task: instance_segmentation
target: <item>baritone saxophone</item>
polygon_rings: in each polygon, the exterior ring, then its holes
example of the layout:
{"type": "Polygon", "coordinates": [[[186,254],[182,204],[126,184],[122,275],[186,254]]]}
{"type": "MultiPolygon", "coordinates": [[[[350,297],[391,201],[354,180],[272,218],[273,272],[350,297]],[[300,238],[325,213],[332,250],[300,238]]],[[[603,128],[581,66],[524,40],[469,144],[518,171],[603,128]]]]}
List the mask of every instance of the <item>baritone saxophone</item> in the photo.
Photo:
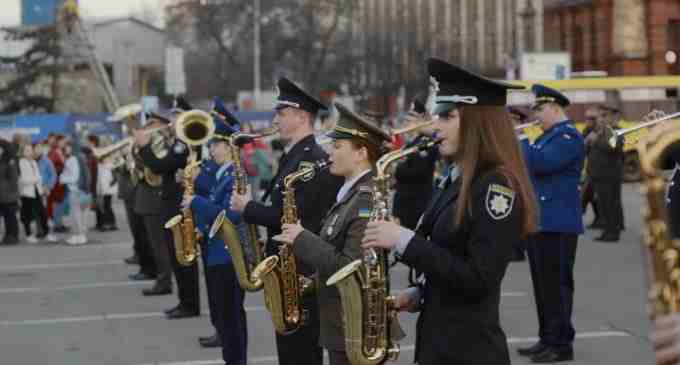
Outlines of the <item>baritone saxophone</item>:
{"type": "MultiPolygon", "coordinates": [[[[337,286],[341,298],[345,336],[345,349],[350,363],[354,365],[374,365],[396,360],[400,351],[398,343],[394,340],[391,331],[392,325],[397,325],[397,310],[394,297],[390,295],[390,282],[387,250],[371,248],[363,251],[363,258],[356,260],[339,270],[328,279],[326,285],[337,286]]],[[[380,158],[376,164],[376,174],[374,181],[373,201],[369,221],[387,220],[389,216],[390,182],[389,166],[404,157],[436,146],[441,140],[429,140],[416,146],[391,152],[380,158]]]]}
{"type": "MultiPolygon", "coordinates": [[[[264,282],[265,304],[271,315],[275,330],[280,334],[291,334],[305,324],[308,310],[302,307],[301,298],[313,289],[313,280],[302,275],[298,274],[292,244],[285,243],[280,245],[278,255],[270,256],[260,263],[253,271],[253,277],[258,278],[264,282]]],[[[295,183],[303,178],[326,168],[331,164],[327,161],[319,161],[312,166],[301,169],[288,175],[284,179],[283,205],[282,224],[294,224],[298,222],[298,216],[295,198],[295,183]]]]}

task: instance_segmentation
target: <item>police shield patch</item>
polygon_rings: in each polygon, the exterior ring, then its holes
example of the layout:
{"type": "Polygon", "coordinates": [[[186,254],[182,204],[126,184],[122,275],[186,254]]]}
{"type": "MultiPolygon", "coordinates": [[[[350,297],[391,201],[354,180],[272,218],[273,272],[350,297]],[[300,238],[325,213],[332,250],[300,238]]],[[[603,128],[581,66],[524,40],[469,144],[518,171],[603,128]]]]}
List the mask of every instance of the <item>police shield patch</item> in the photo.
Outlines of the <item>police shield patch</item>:
{"type": "Polygon", "coordinates": [[[488,213],[493,219],[498,220],[504,219],[511,213],[515,195],[514,191],[504,186],[496,184],[491,184],[488,189],[485,201],[485,206],[488,213]]]}
{"type": "Polygon", "coordinates": [[[307,182],[313,179],[315,175],[314,163],[306,161],[301,161],[298,167],[298,171],[308,168],[310,168],[310,172],[301,177],[301,181],[306,182],[307,182]]]}

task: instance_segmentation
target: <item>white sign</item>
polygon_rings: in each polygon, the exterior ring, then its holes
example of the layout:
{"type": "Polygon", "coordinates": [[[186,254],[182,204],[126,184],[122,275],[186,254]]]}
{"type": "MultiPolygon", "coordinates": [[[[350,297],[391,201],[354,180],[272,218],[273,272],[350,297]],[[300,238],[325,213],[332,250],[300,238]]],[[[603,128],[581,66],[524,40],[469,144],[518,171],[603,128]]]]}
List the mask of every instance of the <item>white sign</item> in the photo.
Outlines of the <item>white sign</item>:
{"type": "Polygon", "coordinates": [[[541,53],[523,53],[520,58],[520,78],[524,80],[559,80],[571,78],[571,54],[564,52],[543,52],[541,53]]]}
{"type": "Polygon", "coordinates": [[[182,48],[176,47],[166,47],[166,55],[165,82],[166,94],[173,95],[180,95],[186,93],[186,84],[184,66],[184,52],[182,48]]]}

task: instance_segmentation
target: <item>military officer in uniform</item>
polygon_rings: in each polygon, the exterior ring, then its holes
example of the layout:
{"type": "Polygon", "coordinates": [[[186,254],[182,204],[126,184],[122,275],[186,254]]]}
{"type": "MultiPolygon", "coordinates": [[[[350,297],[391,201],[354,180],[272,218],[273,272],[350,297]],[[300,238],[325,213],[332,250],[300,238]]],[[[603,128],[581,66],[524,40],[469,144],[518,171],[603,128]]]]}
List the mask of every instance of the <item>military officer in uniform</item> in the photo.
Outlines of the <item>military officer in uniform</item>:
{"type": "MultiPolygon", "coordinates": [[[[160,228],[162,228],[167,221],[180,213],[180,205],[182,197],[183,188],[176,178],[177,171],[186,165],[189,152],[189,147],[177,138],[170,138],[168,153],[161,157],[155,155],[151,149],[149,136],[142,133],[135,133],[136,142],[140,147],[140,156],[144,164],[154,173],[162,176],[161,197],[162,212],[160,228]]],[[[170,231],[164,229],[165,241],[169,248],[171,261],[177,284],[179,303],[176,307],[166,311],[166,318],[173,319],[200,316],[200,303],[197,262],[187,266],[180,265],[176,260],[175,249],[170,231]]],[[[184,110],[191,110],[190,106],[181,99],[177,106],[184,110]]]]}
{"type": "Polygon", "coordinates": [[[450,164],[456,162],[430,203],[417,230],[413,231],[389,221],[368,222],[362,242],[364,248],[374,247],[392,249],[402,262],[424,274],[424,281],[398,295],[396,304],[401,310],[420,311],[417,326],[415,362],[422,365],[449,364],[510,364],[506,337],[500,323],[499,313],[501,284],[512,255],[512,244],[536,229],[535,198],[512,123],[505,109],[507,90],[521,87],[489,80],[437,59],[429,59],[427,68],[438,89],[432,114],[436,117],[435,127],[438,137],[443,139],[439,147],[440,155],[450,164]]]}
{"type": "MultiPolygon", "coordinates": [[[[438,159],[438,155],[435,150],[429,150],[407,156],[395,169],[395,189],[393,215],[398,218],[402,225],[410,229],[414,229],[432,195],[435,166],[438,159]]],[[[424,101],[416,98],[413,103],[413,107],[409,114],[409,123],[422,123],[429,118],[425,109],[424,101]]],[[[408,137],[405,147],[409,147],[417,145],[432,137],[433,131],[431,127],[426,127],[412,133],[413,137],[408,137]]]]}
{"type": "Polygon", "coordinates": [[[229,365],[247,365],[247,333],[245,309],[243,305],[244,293],[238,282],[230,255],[219,235],[208,238],[211,227],[219,213],[225,210],[230,221],[236,224],[240,221],[241,216],[228,208],[234,185],[234,168],[230,155],[229,136],[236,130],[227,125],[227,121],[237,121],[228,111],[224,110],[227,114],[215,120],[216,126],[215,136],[210,143],[211,161],[202,166],[200,173],[196,178],[196,185],[200,187],[194,196],[184,196],[182,206],[190,208],[194,215],[197,228],[202,232],[203,239],[201,243],[202,256],[205,266],[205,276],[208,295],[211,321],[216,329],[222,349],[223,360],[229,365]]]}
{"type": "Polygon", "coordinates": [[[528,253],[539,324],[539,342],[529,347],[517,349],[520,355],[529,356],[534,363],[548,363],[573,359],[573,343],[575,332],[571,321],[574,287],[573,272],[578,236],[583,233],[582,215],[579,184],[585,157],[584,139],[564,112],[570,102],[561,92],[536,83],[532,88],[535,98],[532,108],[535,115],[541,122],[544,133],[532,145],[523,140],[524,154],[536,191],[541,212],[539,232],[528,240],[528,253]]]}
{"type": "MultiPolygon", "coordinates": [[[[244,195],[233,192],[231,206],[234,211],[243,214],[243,219],[249,224],[258,224],[267,228],[268,238],[266,250],[268,256],[276,254],[278,243],[271,238],[281,232],[283,180],[287,175],[321,160],[325,160],[329,157],[316,142],[313,132],[313,126],[317,112],[326,107],[285,78],[281,78],[278,82],[279,95],[277,101],[275,122],[279,125],[281,139],[286,142],[285,152],[280,161],[278,171],[264,197],[270,197],[270,204],[260,203],[252,200],[250,192],[244,195]]],[[[319,327],[316,294],[303,298],[303,306],[310,309],[307,325],[290,335],[276,335],[278,358],[281,365],[322,364],[322,350],[319,346],[319,327]]],[[[321,219],[333,204],[342,180],[324,171],[312,176],[296,186],[296,202],[302,226],[314,233],[318,233],[321,226],[321,219]]],[[[310,276],[314,269],[301,262],[296,266],[302,275],[310,276]]]]}
{"type": "MultiPolygon", "coordinates": [[[[151,248],[156,269],[156,280],[153,286],[142,291],[145,296],[167,295],[172,293],[172,268],[168,238],[163,226],[165,222],[163,218],[162,192],[160,187],[152,186],[143,178],[138,176],[138,182],[134,192],[134,213],[142,217],[143,229],[151,248]]],[[[138,140],[133,148],[136,160],[136,173],[139,175],[144,167],[141,158],[139,154],[142,146],[138,140]]],[[[157,116],[149,119],[147,126],[152,128],[171,122],[167,119],[157,116]]],[[[135,132],[135,135],[143,134],[143,132],[135,132]]]]}
{"type": "Polygon", "coordinates": [[[320,344],[328,351],[331,365],[349,365],[345,350],[345,340],[342,319],[342,307],[337,287],[324,285],[330,276],[348,264],[362,256],[360,244],[372,205],[373,175],[373,167],[380,156],[383,144],[391,140],[391,136],[372,123],[353,113],[341,104],[335,103],[340,116],[337,124],[329,134],[333,141],[330,148],[331,174],[343,177],[345,182],[338,193],[335,204],[325,216],[322,228],[318,235],[305,229],[299,224],[284,225],[282,234],[275,236],[274,240],[293,244],[295,256],[302,262],[316,269],[318,277],[318,295],[321,330],[320,344]]]}

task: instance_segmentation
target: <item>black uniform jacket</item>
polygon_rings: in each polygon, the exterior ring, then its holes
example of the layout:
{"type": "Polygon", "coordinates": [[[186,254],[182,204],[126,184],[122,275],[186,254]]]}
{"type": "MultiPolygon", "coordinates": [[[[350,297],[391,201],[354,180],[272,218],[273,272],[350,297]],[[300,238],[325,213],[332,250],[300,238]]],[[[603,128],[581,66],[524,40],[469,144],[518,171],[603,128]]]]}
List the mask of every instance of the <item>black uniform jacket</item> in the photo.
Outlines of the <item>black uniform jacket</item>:
{"type": "MultiPolygon", "coordinates": [[[[433,188],[433,181],[435,165],[438,158],[437,149],[432,149],[410,155],[403,161],[398,164],[395,170],[395,193],[394,200],[393,215],[401,219],[402,225],[411,226],[408,228],[414,228],[417,221],[423,212],[431,196],[433,188]]],[[[428,137],[419,136],[405,147],[410,147],[418,144],[428,137]]]]}
{"type": "Polygon", "coordinates": [[[505,335],[499,321],[499,306],[501,291],[501,283],[512,254],[512,244],[521,239],[521,205],[518,201],[519,197],[509,186],[505,177],[498,172],[489,172],[475,179],[472,186],[468,210],[461,227],[454,227],[456,201],[459,190],[459,179],[444,190],[436,193],[430,206],[426,211],[417,233],[411,240],[401,258],[403,262],[425,274],[425,284],[421,287],[422,301],[421,312],[417,322],[416,360],[420,365],[443,364],[493,365],[510,363],[505,335]]]}
{"type": "Polygon", "coordinates": [[[601,133],[592,145],[586,147],[587,159],[588,159],[587,170],[588,176],[594,180],[598,180],[617,181],[622,179],[623,175],[623,144],[621,140],[613,149],[607,139],[611,136],[605,133],[601,133]]]}
{"type": "Polygon", "coordinates": [[[305,229],[294,241],[294,250],[295,256],[304,263],[316,269],[318,277],[317,284],[318,299],[320,318],[320,345],[330,350],[345,351],[345,344],[342,317],[342,307],[339,292],[335,286],[329,286],[325,284],[329,277],[348,264],[361,257],[361,244],[372,203],[372,184],[373,173],[367,173],[358,180],[342,199],[334,205],[326,215],[319,236],[305,229]]]}
{"type": "MultiPolygon", "coordinates": [[[[277,175],[273,178],[269,193],[272,205],[267,205],[254,201],[248,203],[243,213],[243,217],[246,223],[265,226],[269,238],[281,233],[281,223],[284,185],[283,180],[287,175],[313,163],[328,159],[328,154],[317,145],[313,135],[309,135],[294,145],[289,152],[284,155],[280,163],[277,175]]],[[[327,170],[315,174],[307,180],[299,180],[295,186],[296,205],[299,218],[303,227],[314,233],[318,233],[321,226],[321,221],[328,209],[334,204],[338,190],[342,184],[342,178],[332,176],[327,170]]],[[[273,255],[278,253],[277,247],[281,243],[268,239],[267,246],[267,255],[273,255]]],[[[300,265],[299,270],[303,275],[312,274],[310,268],[300,265]]]]}
{"type": "Polygon", "coordinates": [[[169,148],[167,154],[161,158],[157,158],[151,150],[151,143],[140,149],[139,153],[143,163],[147,167],[155,174],[162,175],[161,196],[164,216],[173,216],[179,213],[179,208],[183,193],[183,187],[176,177],[177,171],[185,167],[189,153],[189,149],[183,142],[176,140],[173,145],[169,148]]]}

